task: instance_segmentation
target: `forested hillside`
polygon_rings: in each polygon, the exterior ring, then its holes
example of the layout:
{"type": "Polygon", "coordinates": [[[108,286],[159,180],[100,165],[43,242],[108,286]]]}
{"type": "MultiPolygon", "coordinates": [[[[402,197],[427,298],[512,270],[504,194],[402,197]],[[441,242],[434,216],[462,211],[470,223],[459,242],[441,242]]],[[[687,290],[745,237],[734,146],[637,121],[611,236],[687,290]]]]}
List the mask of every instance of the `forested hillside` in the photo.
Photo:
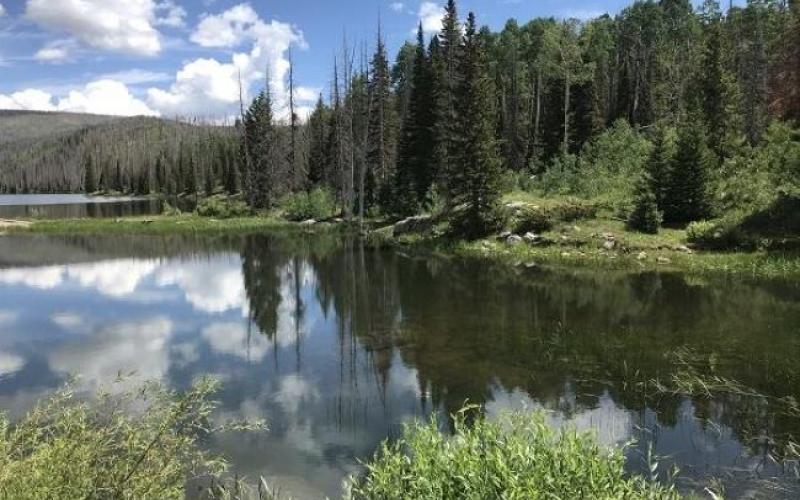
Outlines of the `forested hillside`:
{"type": "Polygon", "coordinates": [[[233,127],[210,126],[142,117],[125,118],[63,113],[15,112],[3,111],[0,117],[0,192],[94,192],[99,190],[137,193],[162,192],[178,193],[194,188],[207,177],[224,178],[228,169],[234,169],[237,146],[233,127]]]}
{"type": "Polygon", "coordinates": [[[12,191],[94,190],[188,192],[243,189],[253,209],[269,208],[289,193],[321,188],[333,194],[344,216],[379,213],[400,217],[428,210],[458,216],[462,229],[473,234],[486,233],[503,217],[496,210],[502,192],[521,189],[542,196],[570,195],[597,201],[630,221],[631,228],[653,232],[663,223],[677,224],[760,210],[785,197],[796,199],[800,177],[800,39],[800,1],[758,0],[723,12],[716,1],[708,0],[696,10],[688,0],[637,1],[614,16],[606,15],[585,21],[548,19],[510,20],[499,33],[480,27],[476,15],[460,16],[455,1],[449,0],[440,33],[405,43],[392,63],[380,35],[370,58],[354,47],[343,46],[331,67],[331,94],[322,97],[308,121],[275,119],[269,88],[255,98],[235,127],[211,127],[138,118],[102,123],[0,146],[0,189],[12,191]]]}

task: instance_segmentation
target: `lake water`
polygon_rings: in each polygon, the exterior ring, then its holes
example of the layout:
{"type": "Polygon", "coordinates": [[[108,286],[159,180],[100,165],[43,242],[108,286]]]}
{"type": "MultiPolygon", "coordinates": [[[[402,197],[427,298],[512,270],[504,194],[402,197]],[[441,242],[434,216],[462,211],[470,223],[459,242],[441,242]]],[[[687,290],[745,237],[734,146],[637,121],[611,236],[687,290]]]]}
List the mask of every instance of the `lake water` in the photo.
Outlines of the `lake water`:
{"type": "Polygon", "coordinates": [[[332,235],[261,235],[241,237],[122,237],[6,235],[0,238],[0,408],[17,416],[73,374],[81,374],[80,388],[90,390],[115,378],[120,371],[136,371],[138,377],[163,380],[172,387],[185,388],[200,374],[210,374],[222,380],[220,416],[268,420],[269,433],[219,436],[209,446],[230,458],[240,475],[262,476],[295,498],[337,497],[343,479],[387,437],[397,436],[404,422],[434,412],[446,416],[467,402],[483,404],[489,416],[505,409],[545,409],[554,425],[569,424],[596,431],[602,443],[617,444],[638,440],[627,452],[629,470],[643,471],[648,450],[665,457],[659,470],[678,464],[680,488],[701,492],[710,476],[722,476],[727,498],[798,498],[797,462],[779,460],[788,436],[800,436],[798,421],[780,410],[775,398],[800,397],[800,286],[796,283],[715,280],[656,273],[618,273],[502,267],[474,261],[416,257],[397,252],[363,248],[358,241],[332,235]],[[644,381],[667,380],[686,369],[738,380],[767,396],[752,397],[730,392],[710,397],[692,397],[655,391],[644,381]]]}
{"type": "MultiPolygon", "coordinates": [[[[163,209],[163,203],[160,199],[152,198],[89,196],[78,194],[33,194],[31,195],[0,195],[0,218],[8,218],[12,219],[21,218],[97,218],[153,215],[160,214],[163,209]]],[[[172,204],[186,210],[193,210],[194,200],[190,197],[184,199],[173,199],[172,204]]]]}

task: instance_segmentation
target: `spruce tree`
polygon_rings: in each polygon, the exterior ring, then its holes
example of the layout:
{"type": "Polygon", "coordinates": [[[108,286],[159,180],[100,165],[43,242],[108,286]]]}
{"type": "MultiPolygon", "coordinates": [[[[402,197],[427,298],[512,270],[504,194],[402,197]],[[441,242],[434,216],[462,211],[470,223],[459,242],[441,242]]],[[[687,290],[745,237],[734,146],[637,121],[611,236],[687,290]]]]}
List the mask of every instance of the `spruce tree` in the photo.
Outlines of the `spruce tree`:
{"type": "Polygon", "coordinates": [[[308,183],[309,187],[316,187],[323,184],[328,177],[326,173],[326,166],[330,163],[327,157],[328,127],[330,119],[330,109],[325,104],[320,94],[315,108],[310,117],[307,126],[309,146],[308,161],[308,183]]]}
{"type": "Polygon", "coordinates": [[[248,201],[252,208],[259,209],[267,208],[274,202],[273,197],[275,167],[274,162],[274,145],[275,137],[273,123],[271,96],[268,87],[255,98],[245,115],[244,122],[246,141],[245,146],[248,150],[250,165],[247,177],[248,201]]]}
{"type": "Polygon", "coordinates": [[[429,60],[426,56],[422,24],[418,29],[416,52],[413,64],[412,78],[408,89],[409,100],[403,123],[399,142],[397,163],[393,178],[391,208],[397,215],[412,215],[423,201],[434,180],[433,150],[434,146],[432,138],[433,112],[432,114],[433,101],[429,60]]]}
{"type": "Polygon", "coordinates": [[[683,224],[707,218],[711,212],[711,200],[709,188],[709,176],[712,159],[711,153],[706,144],[706,134],[701,122],[697,117],[692,116],[685,119],[679,128],[675,154],[671,166],[668,184],[665,190],[665,198],[663,202],[664,222],[672,224],[683,224]]]}
{"type": "Polygon", "coordinates": [[[443,25],[435,50],[431,55],[433,63],[434,82],[435,118],[433,129],[434,141],[433,159],[436,173],[439,178],[443,193],[451,206],[458,187],[454,184],[459,173],[456,158],[461,148],[462,142],[457,129],[458,113],[457,93],[463,79],[461,64],[463,48],[463,38],[457,12],[457,8],[454,0],[448,0],[443,19],[443,25]]]}
{"type": "Polygon", "coordinates": [[[396,117],[395,108],[392,102],[391,83],[388,60],[384,43],[379,34],[377,48],[371,63],[371,71],[369,83],[369,109],[368,113],[369,119],[367,137],[366,172],[361,173],[366,177],[360,181],[364,183],[364,209],[368,210],[374,205],[377,197],[375,191],[376,185],[380,190],[389,185],[392,168],[396,117]]]}
{"type": "Polygon", "coordinates": [[[486,54],[481,39],[476,32],[476,23],[474,14],[470,12],[466,28],[462,65],[463,77],[458,94],[459,111],[457,129],[463,140],[463,147],[454,160],[458,174],[453,177],[452,190],[453,201],[460,206],[454,221],[455,227],[466,237],[480,237],[498,228],[497,206],[500,196],[500,176],[501,162],[495,137],[495,124],[493,104],[493,90],[486,66],[486,54]]]}
{"type": "Polygon", "coordinates": [[[97,184],[96,175],[93,158],[91,154],[87,156],[85,169],[84,186],[84,191],[89,194],[96,192],[98,188],[97,184]]]}
{"type": "Polygon", "coordinates": [[[627,223],[628,229],[650,234],[658,234],[663,219],[663,215],[659,210],[655,194],[652,189],[653,181],[649,174],[645,173],[636,183],[634,198],[634,208],[628,219],[627,223]]]}
{"type": "Polygon", "coordinates": [[[188,167],[185,172],[186,177],[184,183],[186,193],[192,195],[196,195],[198,191],[197,174],[194,159],[190,156],[188,167]]]}
{"type": "Polygon", "coordinates": [[[650,190],[655,198],[658,209],[663,212],[665,208],[665,202],[667,194],[667,188],[669,184],[674,153],[674,142],[673,138],[674,132],[671,128],[664,126],[659,126],[656,129],[653,139],[653,146],[645,166],[646,173],[646,178],[650,184],[650,190]]]}

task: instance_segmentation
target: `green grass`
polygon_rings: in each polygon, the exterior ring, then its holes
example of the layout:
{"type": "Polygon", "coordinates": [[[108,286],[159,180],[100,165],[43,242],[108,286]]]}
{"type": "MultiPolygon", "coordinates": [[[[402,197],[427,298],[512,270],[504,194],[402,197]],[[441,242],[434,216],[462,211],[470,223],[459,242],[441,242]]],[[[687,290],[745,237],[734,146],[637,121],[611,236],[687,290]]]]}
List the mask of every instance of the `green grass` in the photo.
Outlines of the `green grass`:
{"type": "MultiPolygon", "coordinates": [[[[455,434],[450,437],[440,433],[436,422],[407,425],[403,438],[396,442],[384,444],[371,463],[366,464],[366,474],[350,480],[351,499],[488,499],[492,498],[525,499],[677,499],[681,496],[671,487],[637,476],[627,476],[624,471],[624,458],[621,449],[603,449],[590,434],[582,434],[570,429],[555,430],[548,425],[542,413],[507,413],[494,420],[479,419],[469,425],[465,417],[470,409],[455,416],[455,434]]],[[[657,470],[654,463],[650,470],[657,470]]]]}
{"type": "Polygon", "coordinates": [[[266,230],[293,227],[290,223],[284,220],[268,216],[252,216],[223,219],[210,218],[193,215],[137,217],[111,219],[98,218],[92,219],[74,219],[34,220],[28,228],[11,228],[10,232],[28,232],[52,234],[168,234],[191,233],[222,233],[255,232],[266,230]]]}

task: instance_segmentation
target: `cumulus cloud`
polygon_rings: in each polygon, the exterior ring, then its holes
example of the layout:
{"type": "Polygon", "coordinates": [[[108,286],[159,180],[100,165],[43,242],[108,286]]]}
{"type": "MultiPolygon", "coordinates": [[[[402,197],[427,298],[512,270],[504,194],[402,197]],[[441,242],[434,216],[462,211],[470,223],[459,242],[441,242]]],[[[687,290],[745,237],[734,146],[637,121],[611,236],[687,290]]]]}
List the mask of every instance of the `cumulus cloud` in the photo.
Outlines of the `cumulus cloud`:
{"type": "Polygon", "coordinates": [[[164,0],[156,5],[156,12],[160,14],[155,23],[157,25],[177,28],[185,26],[184,20],[187,14],[186,10],[182,7],[178,5],[171,0],[164,0]]]}
{"type": "Polygon", "coordinates": [[[442,26],[442,19],[445,12],[443,7],[437,3],[425,1],[421,4],[418,13],[419,21],[422,25],[423,31],[427,34],[435,33],[441,30],[442,26]]]}
{"type": "Polygon", "coordinates": [[[153,0],[60,0],[56,2],[49,0],[27,0],[26,16],[44,28],[69,34],[88,46],[97,49],[115,51],[147,56],[158,54],[162,48],[159,32],[153,26],[158,22],[157,5],[153,0]]]}
{"type": "Polygon", "coordinates": [[[127,116],[141,115],[158,116],[158,112],[150,107],[143,101],[133,96],[125,84],[116,80],[104,79],[91,82],[80,89],[70,91],[66,96],[58,98],[47,92],[36,89],[28,89],[8,95],[0,94],[0,109],[36,110],[41,111],[60,111],[127,116]]]}
{"type": "Polygon", "coordinates": [[[202,47],[232,49],[247,44],[251,45],[249,52],[234,52],[228,62],[210,58],[200,58],[186,63],[177,73],[175,83],[168,89],[151,88],[148,92],[148,104],[166,115],[185,114],[212,116],[235,115],[239,100],[239,86],[240,78],[246,99],[251,86],[260,82],[265,78],[264,68],[268,68],[271,86],[278,113],[285,112],[288,91],[285,82],[289,67],[287,53],[292,46],[305,48],[306,44],[302,33],[290,24],[277,21],[265,22],[249,4],[239,4],[217,15],[205,14],[189,39],[202,47]]]}
{"type": "Polygon", "coordinates": [[[241,262],[237,257],[216,261],[211,265],[207,262],[194,262],[178,263],[164,267],[156,273],[155,281],[158,286],[178,286],[183,292],[187,301],[196,309],[208,313],[220,313],[237,308],[244,309],[246,301],[241,262]]]}
{"type": "Polygon", "coordinates": [[[48,355],[48,364],[52,370],[59,373],[80,375],[83,383],[90,386],[114,380],[119,373],[133,371],[144,380],[157,380],[166,374],[170,365],[168,343],[173,331],[173,322],[167,317],[152,317],[140,321],[121,323],[107,326],[94,332],[89,336],[68,344],[48,355]]]}
{"type": "Polygon", "coordinates": [[[72,56],[72,54],[76,47],[74,41],[67,39],[63,40],[57,40],[49,43],[39,50],[34,56],[35,59],[42,62],[57,63],[61,63],[69,60],[72,56]]]}
{"type": "Polygon", "coordinates": [[[25,360],[21,357],[7,352],[0,352],[0,378],[4,376],[9,375],[23,368],[25,364],[25,360]]]}
{"type": "Polygon", "coordinates": [[[231,322],[223,322],[219,323],[213,323],[202,330],[201,335],[209,344],[213,351],[218,354],[238,356],[241,360],[256,362],[262,360],[268,352],[270,345],[267,339],[262,335],[257,334],[254,330],[250,333],[246,324],[231,322]]]}

